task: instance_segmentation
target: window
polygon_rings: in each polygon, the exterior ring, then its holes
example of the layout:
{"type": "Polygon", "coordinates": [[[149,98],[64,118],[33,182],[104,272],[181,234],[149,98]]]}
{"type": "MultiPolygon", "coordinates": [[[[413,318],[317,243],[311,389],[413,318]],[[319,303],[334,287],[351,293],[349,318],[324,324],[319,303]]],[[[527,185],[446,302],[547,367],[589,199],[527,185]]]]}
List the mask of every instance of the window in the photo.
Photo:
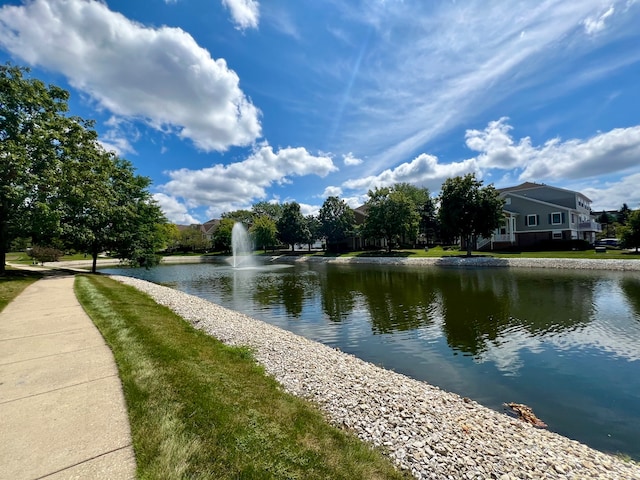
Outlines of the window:
{"type": "Polygon", "coordinates": [[[538,215],[534,214],[530,214],[525,217],[525,225],[530,226],[537,226],[538,224],[538,215]]]}
{"type": "Polygon", "coordinates": [[[555,212],[550,214],[550,223],[553,225],[558,225],[564,223],[564,217],[565,217],[564,213],[559,212],[555,212]]]}
{"type": "Polygon", "coordinates": [[[571,216],[571,223],[576,223],[576,215],[572,213],[571,216]]]}
{"type": "Polygon", "coordinates": [[[505,205],[510,205],[511,203],[511,197],[507,197],[506,199],[505,197],[505,205]]]}
{"type": "Polygon", "coordinates": [[[552,234],[552,238],[555,239],[562,239],[563,237],[562,232],[560,231],[553,231],[552,234]]]}

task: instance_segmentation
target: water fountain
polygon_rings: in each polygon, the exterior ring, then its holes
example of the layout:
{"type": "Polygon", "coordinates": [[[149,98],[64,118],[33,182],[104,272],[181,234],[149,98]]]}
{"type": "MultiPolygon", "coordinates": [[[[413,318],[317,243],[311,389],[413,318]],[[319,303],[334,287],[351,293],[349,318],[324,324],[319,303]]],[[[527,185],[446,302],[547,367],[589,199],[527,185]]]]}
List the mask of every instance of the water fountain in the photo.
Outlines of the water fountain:
{"type": "Polygon", "coordinates": [[[233,268],[250,268],[255,267],[255,262],[253,256],[253,247],[252,242],[246,229],[241,222],[236,222],[233,227],[232,232],[232,264],[233,268]]]}

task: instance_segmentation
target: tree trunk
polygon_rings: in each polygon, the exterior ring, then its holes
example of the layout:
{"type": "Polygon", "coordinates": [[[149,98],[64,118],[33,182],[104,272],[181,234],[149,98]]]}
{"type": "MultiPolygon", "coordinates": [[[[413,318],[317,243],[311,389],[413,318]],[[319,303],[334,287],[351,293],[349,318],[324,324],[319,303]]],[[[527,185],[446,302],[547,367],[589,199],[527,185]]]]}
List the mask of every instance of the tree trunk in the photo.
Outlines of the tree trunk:
{"type": "Polygon", "coordinates": [[[470,236],[466,237],[466,243],[467,251],[466,255],[467,257],[471,257],[472,255],[472,238],[473,237],[470,236]]]}
{"type": "MultiPolygon", "coordinates": [[[[0,224],[0,275],[4,275],[6,271],[5,265],[6,261],[6,255],[8,244],[8,227],[6,222],[2,221],[0,224]]],[[[4,216],[4,212],[1,212],[0,215],[4,216]]]]}
{"type": "Polygon", "coordinates": [[[92,273],[96,273],[97,269],[97,264],[98,250],[97,245],[93,245],[92,248],[92,267],[91,271],[92,273]]]}

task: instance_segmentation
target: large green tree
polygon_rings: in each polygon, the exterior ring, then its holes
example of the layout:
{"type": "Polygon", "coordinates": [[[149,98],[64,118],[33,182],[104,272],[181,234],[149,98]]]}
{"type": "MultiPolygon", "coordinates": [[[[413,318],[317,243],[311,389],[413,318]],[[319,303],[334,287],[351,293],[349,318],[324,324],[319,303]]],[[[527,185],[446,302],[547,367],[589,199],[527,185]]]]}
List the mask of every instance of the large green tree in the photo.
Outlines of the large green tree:
{"type": "Polygon", "coordinates": [[[284,203],[282,214],[276,224],[279,238],[283,243],[291,246],[293,252],[296,243],[304,243],[308,237],[307,226],[304,217],[301,212],[300,205],[296,202],[284,203]]]}
{"type": "Polygon", "coordinates": [[[261,215],[255,219],[250,229],[250,233],[252,236],[255,246],[263,248],[266,254],[268,247],[273,247],[277,241],[277,229],[275,221],[266,215],[261,215]]]}
{"type": "Polygon", "coordinates": [[[232,251],[232,237],[233,227],[236,222],[234,219],[227,217],[223,217],[214,234],[213,240],[215,249],[221,251],[228,253],[232,251]]]}
{"type": "Polygon", "coordinates": [[[621,241],[625,248],[635,248],[635,252],[638,253],[640,246],[640,210],[635,210],[628,215],[626,225],[622,228],[621,241]]]}
{"type": "Polygon", "coordinates": [[[29,237],[37,245],[61,245],[92,253],[94,272],[98,253],[107,250],[135,265],[151,265],[156,261],[155,252],[163,243],[163,230],[160,226],[167,221],[149,193],[150,179],[135,174],[133,167],[130,163],[103,149],[90,121],[66,116],[68,93],[57,87],[46,87],[38,80],[25,78],[26,69],[6,65],[0,67],[0,217],[0,263],[3,273],[8,245],[17,237],[29,237]]]}
{"type": "Polygon", "coordinates": [[[390,253],[393,245],[406,236],[415,240],[419,224],[419,216],[414,203],[402,188],[389,187],[377,188],[368,192],[369,198],[365,204],[367,208],[367,216],[364,223],[364,234],[370,238],[384,238],[387,243],[387,248],[390,253]]]}
{"type": "Polygon", "coordinates": [[[420,187],[407,183],[399,183],[394,185],[394,189],[403,193],[413,202],[419,217],[419,232],[428,243],[429,239],[434,237],[438,228],[435,200],[432,198],[428,189],[424,187],[420,187]]]}
{"type": "Polygon", "coordinates": [[[447,179],[443,184],[440,197],[439,219],[442,229],[449,235],[463,239],[467,249],[467,256],[471,256],[474,236],[489,236],[501,223],[503,219],[502,207],[504,202],[500,197],[498,191],[491,185],[483,187],[483,181],[476,179],[475,174],[469,174],[447,179]]]}
{"type": "Polygon", "coordinates": [[[36,79],[26,78],[27,69],[7,64],[0,66],[0,275],[5,271],[6,253],[12,241],[19,237],[27,237],[57,231],[57,220],[51,199],[55,194],[55,187],[62,151],[58,148],[60,140],[64,137],[68,95],[67,91],[55,86],[48,86],[36,79]]]}
{"type": "Polygon", "coordinates": [[[327,244],[327,248],[330,250],[336,247],[350,235],[354,231],[355,219],[353,211],[345,201],[336,196],[329,196],[324,202],[319,212],[318,217],[321,227],[321,233],[326,238],[327,244]]]}
{"type": "Polygon", "coordinates": [[[261,201],[254,204],[251,210],[255,218],[263,216],[270,218],[273,222],[277,222],[280,217],[282,213],[283,207],[281,204],[264,201],[261,201]]]}

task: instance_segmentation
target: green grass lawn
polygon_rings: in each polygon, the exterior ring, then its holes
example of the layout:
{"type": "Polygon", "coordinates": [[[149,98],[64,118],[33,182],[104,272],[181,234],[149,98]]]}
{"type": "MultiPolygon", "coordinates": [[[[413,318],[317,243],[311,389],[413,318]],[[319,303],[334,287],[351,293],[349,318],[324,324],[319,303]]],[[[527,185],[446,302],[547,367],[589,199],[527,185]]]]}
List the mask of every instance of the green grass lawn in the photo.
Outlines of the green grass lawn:
{"type": "Polygon", "coordinates": [[[38,272],[32,272],[16,270],[7,267],[5,275],[0,275],[0,311],[12,300],[22,292],[27,287],[42,277],[38,272]]]}
{"type": "MultiPolygon", "coordinates": [[[[33,260],[26,252],[9,252],[6,256],[7,262],[22,264],[32,264],[33,260]]],[[[63,255],[59,261],[86,260],[90,260],[92,259],[90,255],[86,255],[82,253],[77,253],[72,255],[63,255]]],[[[98,258],[104,258],[103,256],[98,258]]]]}
{"type": "Polygon", "coordinates": [[[143,293],[103,276],[79,276],[76,281],[76,292],[80,301],[100,330],[113,351],[123,384],[131,425],[139,478],[240,479],[388,479],[411,478],[404,472],[398,472],[387,458],[345,431],[330,426],[316,408],[307,402],[288,394],[258,366],[247,349],[230,347],[195,329],[168,309],[157,304],[143,293]]]}
{"type": "MultiPolygon", "coordinates": [[[[479,256],[501,258],[556,258],[579,259],[635,259],[640,260],[640,255],[624,250],[609,249],[606,253],[595,253],[595,249],[589,249],[584,251],[557,251],[523,252],[504,253],[500,252],[482,252],[476,251],[472,252],[472,256],[479,256]]],[[[462,251],[455,249],[447,249],[437,246],[426,251],[423,249],[395,249],[390,252],[384,250],[358,251],[339,254],[333,254],[325,252],[315,252],[310,255],[316,256],[339,257],[394,257],[417,258],[439,258],[447,256],[458,256],[465,255],[467,251],[462,251]]]]}

